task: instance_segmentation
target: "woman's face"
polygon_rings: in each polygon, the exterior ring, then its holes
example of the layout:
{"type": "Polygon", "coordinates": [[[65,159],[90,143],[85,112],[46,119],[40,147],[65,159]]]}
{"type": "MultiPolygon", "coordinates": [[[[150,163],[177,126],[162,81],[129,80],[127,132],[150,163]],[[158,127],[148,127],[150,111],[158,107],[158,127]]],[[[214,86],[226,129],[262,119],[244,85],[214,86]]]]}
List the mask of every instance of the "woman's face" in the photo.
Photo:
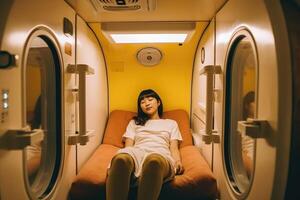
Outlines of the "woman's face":
{"type": "Polygon", "coordinates": [[[149,116],[151,116],[155,114],[157,111],[158,113],[158,108],[160,104],[160,103],[156,98],[152,97],[148,97],[144,98],[140,103],[140,106],[143,112],[149,116]]]}

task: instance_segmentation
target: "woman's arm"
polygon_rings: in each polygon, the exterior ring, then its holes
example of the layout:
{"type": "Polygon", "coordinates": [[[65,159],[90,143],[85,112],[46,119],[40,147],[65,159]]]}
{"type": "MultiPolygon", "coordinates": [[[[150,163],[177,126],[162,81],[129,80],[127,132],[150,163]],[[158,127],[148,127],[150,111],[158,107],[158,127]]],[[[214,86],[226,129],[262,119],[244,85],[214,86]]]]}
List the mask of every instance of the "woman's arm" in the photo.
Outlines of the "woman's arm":
{"type": "Polygon", "coordinates": [[[125,147],[128,147],[133,146],[134,142],[135,141],[129,138],[126,138],[125,141],[125,147]]]}
{"type": "Polygon", "coordinates": [[[171,140],[170,144],[170,148],[171,154],[175,161],[175,164],[176,174],[182,174],[184,171],[183,165],[182,164],[180,155],[178,147],[178,140],[171,140]]]}

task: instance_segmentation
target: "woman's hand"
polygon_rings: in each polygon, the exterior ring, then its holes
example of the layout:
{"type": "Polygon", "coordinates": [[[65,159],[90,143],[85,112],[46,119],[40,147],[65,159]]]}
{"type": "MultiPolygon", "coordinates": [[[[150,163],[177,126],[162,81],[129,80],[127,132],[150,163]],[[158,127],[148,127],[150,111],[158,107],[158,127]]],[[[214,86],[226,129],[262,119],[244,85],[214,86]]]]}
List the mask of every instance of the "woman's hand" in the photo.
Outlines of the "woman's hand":
{"type": "Polygon", "coordinates": [[[175,173],[176,175],[180,175],[183,174],[184,170],[182,163],[180,160],[177,160],[175,163],[175,173]]]}
{"type": "Polygon", "coordinates": [[[176,140],[171,140],[170,144],[170,148],[171,154],[175,161],[175,174],[179,175],[183,173],[184,171],[184,169],[181,161],[180,154],[178,147],[178,141],[176,140]]]}
{"type": "Polygon", "coordinates": [[[129,147],[134,145],[134,140],[130,139],[131,138],[126,138],[125,143],[125,147],[129,147]]]}

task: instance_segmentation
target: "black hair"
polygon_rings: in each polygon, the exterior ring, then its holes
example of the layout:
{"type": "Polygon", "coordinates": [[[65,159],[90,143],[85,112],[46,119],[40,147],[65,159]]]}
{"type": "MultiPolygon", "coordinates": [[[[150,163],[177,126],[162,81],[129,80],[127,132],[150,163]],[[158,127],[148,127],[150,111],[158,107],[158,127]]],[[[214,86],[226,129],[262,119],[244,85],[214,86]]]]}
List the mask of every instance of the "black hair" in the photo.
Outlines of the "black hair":
{"type": "Polygon", "coordinates": [[[255,94],[254,91],[251,91],[249,92],[244,96],[243,101],[243,119],[246,120],[249,115],[248,107],[250,104],[250,103],[254,102],[255,98],[255,94]]]}
{"type": "Polygon", "coordinates": [[[149,116],[143,112],[140,103],[141,105],[141,102],[144,98],[151,97],[155,98],[160,104],[158,108],[158,113],[160,118],[162,117],[163,111],[163,105],[161,99],[157,93],[153,90],[152,89],[142,90],[138,97],[137,106],[137,111],[138,109],[137,116],[134,116],[133,119],[135,120],[135,124],[138,125],[145,125],[145,123],[149,120],[149,116]]]}

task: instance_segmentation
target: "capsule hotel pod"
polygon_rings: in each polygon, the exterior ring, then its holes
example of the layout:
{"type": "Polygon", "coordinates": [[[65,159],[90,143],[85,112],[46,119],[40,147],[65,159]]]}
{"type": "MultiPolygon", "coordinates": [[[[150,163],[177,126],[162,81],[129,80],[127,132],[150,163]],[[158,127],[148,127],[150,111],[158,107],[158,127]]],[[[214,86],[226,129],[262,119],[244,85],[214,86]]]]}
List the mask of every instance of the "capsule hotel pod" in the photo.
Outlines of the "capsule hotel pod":
{"type": "MultiPolygon", "coordinates": [[[[130,199],[191,200],[210,199],[233,200],[267,200],[300,199],[298,188],[300,177],[300,53],[300,0],[187,0],[81,0],[1,0],[0,7],[0,200],[55,200],[130,199]],[[162,174],[156,192],[151,192],[155,184],[151,182],[145,187],[143,181],[148,173],[146,169],[155,170],[146,164],[154,151],[166,166],[155,171],[162,174]],[[113,171],[114,161],[121,150],[132,156],[128,159],[133,166],[125,185],[120,184],[127,170],[123,168],[113,171]],[[140,142],[138,134],[146,134],[151,123],[157,127],[151,132],[156,138],[150,152],[146,152],[146,144],[140,142]],[[149,89],[155,91],[161,99],[151,95],[138,99],[140,92],[149,89]],[[145,117],[145,125],[133,123],[133,116],[141,116],[140,111],[145,117]],[[159,140],[170,157],[161,153],[159,140]],[[141,154],[129,153],[130,148],[136,151],[140,147],[141,154]],[[162,126],[166,121],[173,126],[162,126]],[[142,175],[137,175],[138,167],[142,175]],[[118,186],[111,186],[112,182],[118,186]]],[[[149,180],[154,180],[154,176],[150,175],[149,180]]]]}

